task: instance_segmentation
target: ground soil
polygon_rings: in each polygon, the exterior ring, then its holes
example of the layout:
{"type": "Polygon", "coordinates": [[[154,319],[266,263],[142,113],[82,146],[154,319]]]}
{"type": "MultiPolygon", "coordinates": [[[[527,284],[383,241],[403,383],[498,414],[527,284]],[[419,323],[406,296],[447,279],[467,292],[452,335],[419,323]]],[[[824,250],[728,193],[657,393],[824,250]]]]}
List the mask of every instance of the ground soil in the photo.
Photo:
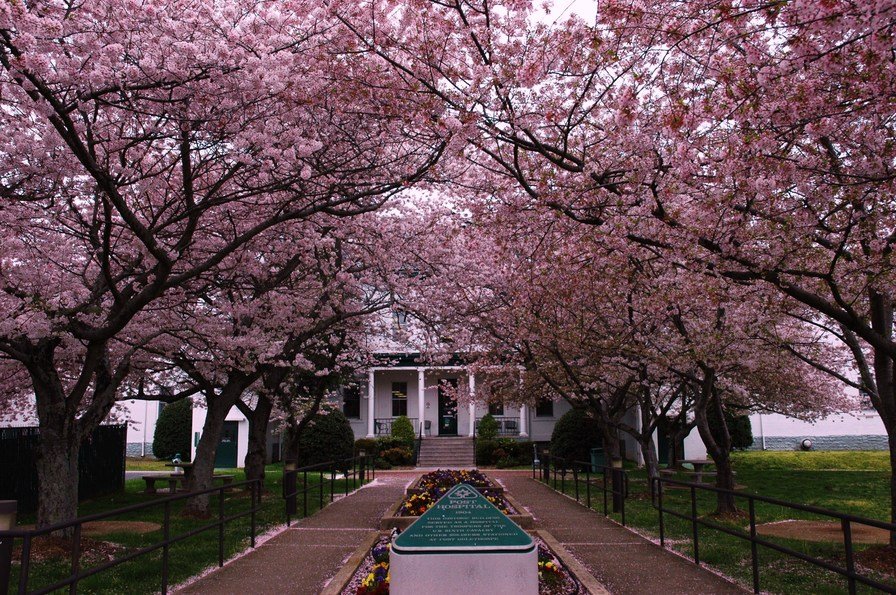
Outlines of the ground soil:
{"type": "Polygon", "coordinates": [[[863,551],[857,553],[855,556],[856,563],[862,566],[892,577],[896,576],[896,547],[887,545],[885,546],[872,546],[863,551]]]}
{"type": "MultiPolygon", "coordinates": [[[[788,520],[757,525],[757,532],[761,535],[772,536],[809,541],[843,541],[843,535],[840,522],[834,521],[788,520]]],[[[853,542],[868,544],[889,544],[889,532],[885,530],[860,524],[853,524],[851,530],[853,542]]]]}
{"type": "MultiPolygon", "coordinates": [[[[112,559],[120,547],[116,544],[90,538],[106,534],[126,532],[140,534],[149,533],[161,529],[161,525],[157,523],[138,521],[93,521],[82,525],[81,550],[82,561],[88,563],[112,559]]],[[[48,535],[33,538],[31,546],[31,559],[36,561],[71,558],[72,543],[70,539],[48,535]]],[[[13,554],[13,560],[21,561],[22,546],[20,541],[13,554]]]]}

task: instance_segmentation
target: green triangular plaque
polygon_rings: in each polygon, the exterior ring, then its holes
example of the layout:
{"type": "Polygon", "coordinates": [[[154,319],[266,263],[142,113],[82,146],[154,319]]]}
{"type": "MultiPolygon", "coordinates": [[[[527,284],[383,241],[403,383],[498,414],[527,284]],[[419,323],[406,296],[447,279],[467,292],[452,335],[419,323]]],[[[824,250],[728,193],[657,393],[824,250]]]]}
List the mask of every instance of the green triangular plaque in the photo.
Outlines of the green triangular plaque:
{"type": "Polygon", "coordinates": [[[444,552],[462,552],[466,551],[487,552],[528,551],[534,547],[533,539],[474,488],[466,484],[459,484],[453,488],[408,528],[398,536],[393,545],[395,551],[401,553],[444,552]]]}

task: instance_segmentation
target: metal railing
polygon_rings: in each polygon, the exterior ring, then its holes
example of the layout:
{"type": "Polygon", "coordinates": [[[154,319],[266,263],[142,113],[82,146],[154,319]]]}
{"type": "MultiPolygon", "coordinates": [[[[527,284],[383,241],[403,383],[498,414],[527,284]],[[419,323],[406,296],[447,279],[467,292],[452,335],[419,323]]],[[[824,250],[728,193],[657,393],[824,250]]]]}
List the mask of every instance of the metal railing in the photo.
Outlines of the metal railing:
{"type": "Polygon", "coordinates": [[[666,535],[665,514],[690,522],[694,562],[700,565],[699,528],[704,527],[750,542],[751,550],[752,580],[754,593],[760,593],[760,570],[758,546],[765,547],[841,575],[847,580],[849,593],[855,595],[858,583],[890,593],[896,592],[896,587],[879,582],[856,571],[851,527],[856,524],[879,528],[891,532],[896,532],[896,524],[861,517],[806,505],[706,485],[656,477],[652,481],[653,505],[658,511],[659,521],[660,545],[665,547],[666,535]],[[817,558],[758,536],[755,510],[757,502],[769,504],[839,520],[843,534],[845,567],[835,564],[828,560],[817,558]],[[722,525],[699,517],[697,513],[697,491],[728,495],[734,498],[748,501],[749,531],[722,525]],[[675,486],[689,491],[689,503],[688,512],[684,513],[664,506],[664,486],[675,486]]]}
{"type": "Polygon", "coordinates": [[[418,436],[414,442],[413,463],[416,467],[418,463],[420,451],[422,446],[423,432],[423,424],[420,424],[418,436]]]}
{"type": "MultiPolygon", "coordinates": [[[[498,424],[498,436],[520,436],[520,417],[498,416],[493,416],[493,418],[498,424]]],[[[477,431],[482,418],[482,417],[476,419],[476,425],[477,431]]]]}
{"type": "MultiPolygon", "coordinates": [[[[374,418],[374,434],[377,436],[387,436],[391,435],[392,427],[394,422],[397,417],[393,418],[374,418]]],[[[419,424],[417,418],[407,418],[411,421],[412,427],[417,428],[419,424]]]]}
{"type": "Polygon", "coordinates": [[[533,459],[533,479],[539,479],[557,491],[567,495],[567,482],[569,480],[576,502],[583,502],[588,508],[592,508],[592,488],[602,493],[603,513],[606,517],[610,511],[621,514],[621,523],[626,526],[625,502],[629,492],[629,482],[628,475],[624,469],[617,467],[595,466],[588,462],[571,460],[552,456],[546,452],[542,452],[539,458],[533,459]],[[599,483],[594,482],[598,477],[599,483]]]}
{"type": "Polygon", "coordinates": [[[299,506],[298,499],[302,496],[302,518],[307,517],[309,498],[313,498],[315,491],[318,501],[318,509],[324,508],[324,485],[329,484],[329,501],[333,502],[335,495],[336,472],[343,474],[345,495],[363,485],[366,481],[375,479],[374,455],[365,455],[345,459],[335,460],[299,468],[289,468],[290,462],[285,465],[283,480],[283,498],[285,502],[286,524],[290,527],[292,517],[297,515],[299,506]],[[309,483],[309,472],[312,477],[309,483]],[[313,480],[316,474],[318,481],[313,480]],[[301,487],[298,486],[301,478],[301,487]]]}
{"type": "MultiPolygon", "coordinates": [[[[160,584],[162,594],[167,593],[169,582],[170,546],[209,530],[218,529],[218,566],[224,566],[224,528],[227,523],[248,516],[250,517],[250,533],[251,547],[255,548],[256,530],[256,514],[259,509],[261,494],[261,480],[256,479],[183,494],[86,516],[36,529],[0,531],[0,541],[22,539],[21,563],[18,574],[18,594],[41,594],[48,593],[67,587],[70,593],[77,593],[78,582],[139,557],[161,550],[160,584]],[[87,569],[81,569],[81,545],[82,528],[85,523],[101,520],[163,506],[163,540],[140,548],[112,560],[87,569]],[[35,538],[66,530],[73,528],[70,555],[70,572],[68,576],[49,585],[32,591],[28,590],[32,545],[35,538]],[[217,519],[178,535],[171,536],[171,520],[172,504],[187,499],[214,493],[218,494],[217,519]],[[225,491],[248,486],[251,498],[249,510],[225,515],[225,491]]],[[[0,585],[0,592],[8,593],[10,584],[0,585]]]]}

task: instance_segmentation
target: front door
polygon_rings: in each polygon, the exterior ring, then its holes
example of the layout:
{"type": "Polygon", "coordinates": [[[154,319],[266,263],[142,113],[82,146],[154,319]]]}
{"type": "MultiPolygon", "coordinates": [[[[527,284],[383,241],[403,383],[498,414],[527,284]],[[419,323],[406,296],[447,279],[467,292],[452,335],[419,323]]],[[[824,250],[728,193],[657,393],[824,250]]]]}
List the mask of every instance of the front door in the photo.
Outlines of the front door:
{"type": "Polygon", "coordinates": [[[225,421],[222,432],[221,440],[216,451],[215,464],[215,468],[237,468],[238,428],[238,421],[225,421]]]}
{"type": "Polygon", "coordinates": [[[457,383],[457,379],[446,379],[439,382],[438,391],[438,414],[439,418],[438,435],[443,436],[448,435],[457,436],[457,402],[453,394],[456,394],[457,383]]]}

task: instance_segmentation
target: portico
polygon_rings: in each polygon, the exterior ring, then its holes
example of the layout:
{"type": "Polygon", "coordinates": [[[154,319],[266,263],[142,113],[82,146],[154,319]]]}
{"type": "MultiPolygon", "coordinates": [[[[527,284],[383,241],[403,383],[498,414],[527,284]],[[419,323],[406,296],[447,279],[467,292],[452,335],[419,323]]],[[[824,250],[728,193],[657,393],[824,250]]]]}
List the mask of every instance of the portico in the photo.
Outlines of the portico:
{"type": "MultiPolygon", "coordinates": [[[[419,435],[422,426],[424,437],[448,436],[474,436],[477,421],[489,411],[489,405],[472,401],[467,405],[458,406],[457,396],[461,395],[461,401],[467,400],[462,396],[476,393],[476,376],[468,372],[465,367],[453,365],[435,366],[382,366],[371,366],[367,371],[366,409],[362,409],[366,424],[366,436],[371,438],[390,433],[393,420],[404,414],[411,420],[415,433],[419,435]]],[[[528,407],[522,406],[512,410],[520,415],[505,415],[502,407],[499,415],[494,415],[499,424],[499,430],[502,435],[528,438],[528,407]]]]}

